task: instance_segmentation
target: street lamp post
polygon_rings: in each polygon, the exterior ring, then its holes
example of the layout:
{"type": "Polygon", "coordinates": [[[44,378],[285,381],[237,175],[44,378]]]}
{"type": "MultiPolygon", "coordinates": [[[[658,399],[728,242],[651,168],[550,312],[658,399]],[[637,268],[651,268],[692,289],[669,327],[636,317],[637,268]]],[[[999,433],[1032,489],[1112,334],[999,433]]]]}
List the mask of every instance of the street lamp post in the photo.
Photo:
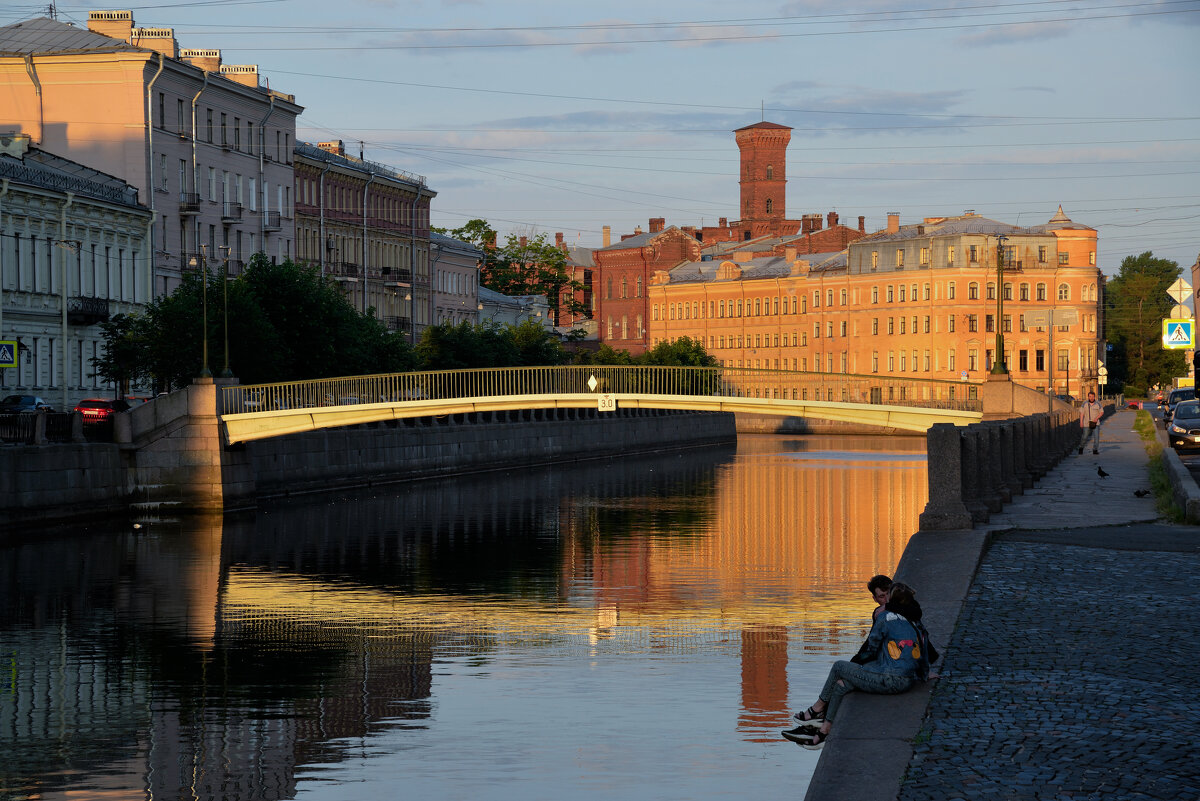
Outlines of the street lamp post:
{"type": "Polygon", "coordinates": [[[199,270],[201,274],[202,286],[202,367],[199,378],[211,378],[212,374],[209,367],[208,356],[207,300],[207,286],[206,245],[200,245],[200,252],[199,257],[193,255],[189,260],[189,265],[199,270]]]}
{"type": "Polygon", "coordinates": [[[218,246],[222,254],[223,300],[224,351],[224,367],[221,375],[222,379],[234,377],[230,368],[228,325],[228,263],[231,250],[229,245],[218,246]]]}
{"type": "Polygon", "coordinates": [[[990,373],[994,376],[1007,376],[1008,372],[1005,360],[1004,349],[1003,324],[1003,299],[1004,294],[1003,271],[1004,266],[1006,235],[998,234],[997,239],[996,261],[997,267],[997,305],[995,355],[990,373]]]}

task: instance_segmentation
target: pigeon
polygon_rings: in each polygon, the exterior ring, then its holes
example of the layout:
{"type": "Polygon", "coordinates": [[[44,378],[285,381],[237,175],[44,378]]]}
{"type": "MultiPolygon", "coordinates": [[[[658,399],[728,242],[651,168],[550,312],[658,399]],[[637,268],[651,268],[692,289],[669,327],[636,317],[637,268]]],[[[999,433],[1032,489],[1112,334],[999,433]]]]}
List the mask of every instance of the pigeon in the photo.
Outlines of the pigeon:
{"type": "Polygon", "coordinates": [[[1134,496],[1141,498],[1147,496],[1151,492],[1148,490],[1138,490],[1134,491],[1134,496]]]}
{"type": "Polygon", "coordinates": [[[1097,467],[1097,474],[1102,478],[1109,477],[1109,473],[1105,472],[1102,467],[1097,467]]]}

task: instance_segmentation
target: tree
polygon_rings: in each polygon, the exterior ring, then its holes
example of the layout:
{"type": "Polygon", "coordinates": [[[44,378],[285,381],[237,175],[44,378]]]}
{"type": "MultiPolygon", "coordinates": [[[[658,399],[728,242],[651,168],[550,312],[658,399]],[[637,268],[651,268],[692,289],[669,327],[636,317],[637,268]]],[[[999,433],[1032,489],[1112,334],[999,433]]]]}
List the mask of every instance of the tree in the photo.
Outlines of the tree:
{"type": "Polygon", "coordinates": [[[114,320],[104,327],[104,354],[93,361],[99,375],[113,381],[125,376],[151,382],[159,389],[184,386],[201,372],[203,340],[207,335],[210,370],[218,374],[224,365],[225,293],[227,289],[229,359],[232,372],[244,383],[261,383],[374,373],[399,372],[413,368],[413,351],[403,337],[389,332],[372,314],[363,315],[354,309],[338,287],[315,270],[286,261],[274,265],[261,254],[253,256],[245,272],[222,288],[222,276],[211,271],[186,273],[174,293],[149,302],[143,313],[114,320]],[[202,333],[204,280],[208,297],[207,331],[202,333]]]}
{"type": "Polygon", "coordinates": [[[1168,383],[1174,378],[1186,374],[1186,366],[1182,352],[1163,349],[1161,342],[1161,321],[1169,316],[1172,304],[1166,290],[1180,275],[1180,268],[1174,260],[1156,258],[1148,251],[1137,256],[1126,257],[1121,264],[1118,274],[1107,286],[1105,304],[1107,337],[1114,347],[1108,366],[1111,378],[1132,390],[1141,391],[1152,385],[1168,383]]]}
{"type": "Polygon", "coordinates": [[[470,243],[483,251],[480,279],[483,286],[508,296],[544,295],[552,307],[556,325],[561,324],[565,312],[574,315],[588,315],[589,309],[580,297],[585,285],[572,277],[566,265],[566,253],[560,248],[548,242],[545,233],[532,238],[509,235],[503,246],[497,246],[497,232],[483,219],[474,219],[455,229],[433,229],[439,232],[470,243]]]}
{"type": "Polygon", "coordinates": [[[698,340],[694,340],[688,337],[682,337],[672,342],[662,341],[641,356],[639,362],[650,365],[696,367],[719,367],[719,360],[707,353],[702,343],[698,340]]]}

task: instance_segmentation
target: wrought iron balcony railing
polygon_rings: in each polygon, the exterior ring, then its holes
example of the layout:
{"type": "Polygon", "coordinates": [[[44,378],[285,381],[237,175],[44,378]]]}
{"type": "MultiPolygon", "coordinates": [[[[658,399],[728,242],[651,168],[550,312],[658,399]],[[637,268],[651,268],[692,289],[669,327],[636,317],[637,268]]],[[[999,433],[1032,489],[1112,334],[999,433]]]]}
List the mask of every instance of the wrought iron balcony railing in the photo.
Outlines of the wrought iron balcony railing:
{"type": "Polygon", "coordinates": [[[281,227],[280,213],[277,211],[265,211],[263,214],[263,229],[267,231],[278,231],[281,227]]]}
{"type": "Polygon", "coordinates": [[[110,316],[108,299],[89,297],[73,297],[68,299],[67,306],[67,313],[68,323],[72,325],[90,325],[95,323],[106,322],[110,316]]]}
{"type": "Polygon", "coordinates": [[[199,214],[201,199],[199,193],[189,192],[180,192],[180,215],[194,215],[199,214]]]}
{"type": "Polygon", "coordinates": [[[240,222],[243,214],[243,206],[239,203],[227,201],[223,203],[222,216],[222,222],[229,223],[240,222]]]}

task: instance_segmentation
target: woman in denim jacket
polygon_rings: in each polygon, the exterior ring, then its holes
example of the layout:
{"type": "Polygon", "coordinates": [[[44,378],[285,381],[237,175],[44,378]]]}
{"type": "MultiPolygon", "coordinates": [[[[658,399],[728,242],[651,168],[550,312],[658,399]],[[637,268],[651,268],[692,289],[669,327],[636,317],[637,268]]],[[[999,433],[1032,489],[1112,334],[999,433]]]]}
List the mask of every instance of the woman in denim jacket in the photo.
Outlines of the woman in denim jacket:
{"type": "Polygon", "coordinates": [[[932,649],[927,632],[920,621],[922,613],[911,588],[901,583],[893,583],[884,612],[876,618],[867,641],[853,661],[838,660],[833,666],[817,701],[797,718],[803,721],[799,727],[782,733],[784,737],[810,749],[818,748],[825,742],[843,697],[853,690],[882,694],[897,694],[909,690],[918,679],[926,680],[930,666],[932,649]]]}

